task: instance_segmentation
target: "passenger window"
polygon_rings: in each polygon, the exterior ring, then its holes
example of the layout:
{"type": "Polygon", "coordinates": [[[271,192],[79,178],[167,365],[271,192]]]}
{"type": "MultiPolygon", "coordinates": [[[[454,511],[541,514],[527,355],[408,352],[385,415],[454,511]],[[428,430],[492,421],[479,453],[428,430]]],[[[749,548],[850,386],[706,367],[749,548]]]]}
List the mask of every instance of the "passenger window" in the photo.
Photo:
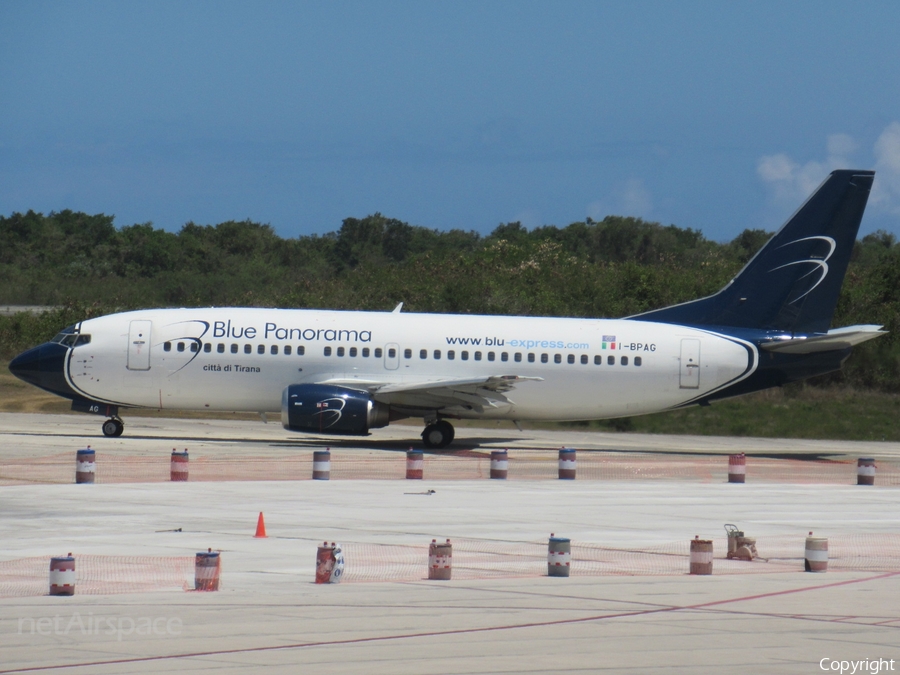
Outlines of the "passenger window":
{"type": "Polygon", "coordinates": [[[575,357],[573,354],[569,354],[567,357],[567,363],[570,364],[574,364],[575,362],[575,357]]]}
{"type": "Polygon", "coordinates": [[[362,349],[362,354],[361,352],[362,357],[367,358],[370,356],[370,348],[366,347],[362,349]]]}
{"type": "Polygon", "coordinates": [[[356,357],[358,353],[358,351],[356,347],[351,347],[349,350],[349,356],[352,357],[356,357]]]}
{"type": "Polygon", "coordinates": [[[548,354],[544,353],[542,354],[541,355],[541,363],[547,363],[549,359],[548,356],[548,354]]]}
{"type": "Polygon", "coordinates": [[[184,352],[185,348],[185,344],[182,342],[178,342],[177,345],[177,351],[180,352],[184,352]]]}
{"type": "Polygon", "coordinates": [[[195,342],[191,342],[193,343],[190,343],[190,352],[195,353],[199,352],[199,343],[195,342]]]}
{"type": "Polygon", "coordinates": [[[507,352],[502,352],[501,355],[501,361],[503,362],[507,362],[508,360],[508,356],[509,356],[507,352]]]}
{"type": "Polygon", "coordinates": [[[554,357],[554,363],[558,364],[562,362],[562,359],[560,354],[555,354],[554,357]]]}
{"type": "Polygon", "coordinates": [[[642,364],[642,357],[638,356],[634,358],[634,365],[637,366],[641,366],[642,364]]]}
{"type": "Polygon", "coordinates": [[[404,358],[407,359],[411,359],[412,357],[412,350],[408,348],[404,350],[404,358]]]}
{"type": "Polygon", "coordinates": [[[607,357],[607,364],[610,365],[615,365],[615,357],[611,355],[607,357]]]}
{"type": "Polygon", "coordinates": [[[594,364],[597,365],[602,365],[602,356],[598,355],[595,355],[594,360],[594,364]]]}
{"type": "Polygon", "coordinates": [[[286,345],[284,348],[284,354],[289,356],[292,352],[292,348],[290,345],[286,345]]]}
{"type": "Polygon", "coordinates": [[[305,355],[305,346],[300,344],[297,348],[297,356],[301,356],[305,355]]]}
{"type": "Polygon", "coordinates": [[[259,345],[258,346],[257,353],[261,355],[264,355],[266,351],[265,346],[266,345],[261,344],[259,345]]]}
{"type": "Polygon", "coordinates": [[[419,357],[420,355],[420,359],[427,359],[427,350],[425,349],[421,349],[420,352],[419,357]]]}
{"type": "Polygon", "coordinates": [[[514,361],[517,362],[521,362],[522,358],[522,354],[520,353],[515,353],[514,357],[514,361]]]}
{"type": "Polygon", "coordinates": [[[474,351],[474,360],[478,361],[482,360],[482,354],[480,351],[476,351],[475,353],[474,351]]]}
{"type": "Polygon", "coordinates": [[[487,355],[487,360],[492,362],[495,361],[495,353],[493,352],[488,352],[487,355]]]}
{"type": "Polygon", "coordinates": [[[461,360],[468,360],[469,354],[467,350],[463,350],[461,353],[461,360]]]}
{"type": "Polygon", "coordinates": [[[244,344],[244,353],[247,354],[251,354],[252,352],[252,345],[248,344],[244,344]]]}
{"type": "Polygon", "coordinates": [[[273,355],[277,355],[279,352],[279,347],[276,345],[272,345],[270,348],[270,354],[273,355]]]}
{"type": "Polygon", "coordinates": [[[392,348],[391,347],[388,351],[388,358],[392,359],[397,357],[397,354],[396,349],[392,348]]]}
{"type": "Polygon", "coordinates": [[[383,352],[382,348],[375,348],[374,351],[374,357],[377,358],[381,358],[383,354],[383,352]]]}
{"type": "Polygon", "coordinates": [[[217,343],[217,353],[224,353],[225,351],[225,346],[223,343],[219,343],[218,345],[217,343]]]}
{"type": "Polygon", "coordinates": [[[337,348],[337,356],[342,358],[345,354],[345,347],[341,346],[337,348]]]}
{"type": "Polygon", "coordinates": [[[324,356],[329,357],[327,356],[331,356],[332,352],[332,348],[330,346],[326,346],[324,349],[324,356]]]}
{"type": "Polygon", "coordinates": [[[433,354],[433,358],[438,361],[441,357],[441,350],[434,350],[433,354]]]}
{"type": "Polygon", "coordinates": [[[238,353],[239,349],[238,345],[235,343],[234,342],[231,346],[231,353],[236,354],[238,353]]]}
{"type": "Polygon", "coordinates": [[[588,362],[589,360],[587,355],[582,355],[580,359],[581,364],[585,365],[589,363],[588,362]]]}
{"type": "Polygon", "coordinates": [[[454,360],[455,358],[455,351],[453,350],[448,350],[447,355],[448,360],[454,360]]]}
{"type": "Polygon", "coordinates": [[[627,356],[622,356],[621,359],[621,365],[626,366],[628,365],[628,362],[629,360],[627,356]]]}
{"type": "Polygon", "coordinates": [[[212,348],[212,347],[211,343],[204,343],[203,347],[203,351],[206,353],[210,353],[212,348]]]}
{"type": "Polygon", "coordinates": [[[170,352],[172,347],[171,342],[165,342],[163,346],[165,352],[170,352]]]}
{"type": "Polygon", "coordinates": [[[535,354],[533,353],[528,353],[527,361],[530,363],[536,362],[535,361],[535,354]]]}

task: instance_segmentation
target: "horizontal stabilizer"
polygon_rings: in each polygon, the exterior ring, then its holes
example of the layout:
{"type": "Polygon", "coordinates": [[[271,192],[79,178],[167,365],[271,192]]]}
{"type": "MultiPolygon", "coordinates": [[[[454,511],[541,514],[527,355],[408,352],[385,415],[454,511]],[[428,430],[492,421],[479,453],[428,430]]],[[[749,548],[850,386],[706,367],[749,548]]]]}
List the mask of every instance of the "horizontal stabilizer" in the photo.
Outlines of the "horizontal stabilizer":
{"type": "Polygon", "coordinates": [[[856,325],[829,330],[827,333],[798,338],[771,341],[760,345],[765,351],[792,354],[807,354],[844,349],[878,337],[886,333],[880,325],[856,325]]]}

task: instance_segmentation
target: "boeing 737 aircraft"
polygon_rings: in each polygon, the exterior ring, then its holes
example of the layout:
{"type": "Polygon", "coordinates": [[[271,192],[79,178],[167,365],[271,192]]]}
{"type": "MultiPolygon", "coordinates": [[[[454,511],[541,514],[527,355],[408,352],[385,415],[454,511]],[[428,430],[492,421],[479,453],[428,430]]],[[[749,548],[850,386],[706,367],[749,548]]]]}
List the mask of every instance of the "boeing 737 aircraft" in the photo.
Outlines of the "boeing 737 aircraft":
{"type": "Polygon", "coordinates": [[[18,378],[71,400],[73,410],[107,416],[101,428],[106,436],[121,436],[124,426],[118,412],[124,408],[272,412],[280,410],[283,426],[290,431],[361,436],[402,418],[424,419],[423,443],[430,448],[444,448],[454,440],[453,419],[530,420],[586,420],[639,415],[710,402],[838,370],[854,345],[881,335],[880,326],[829,327],[874,177],[873,171],[838,170],[831,175],[728,285],[712,296],[622,319],[579,319],[425,314],[384,312],[241,308],[146,309],[86,320],[65,329],[52,340],[18,355],[8,367],[18,378]]]}

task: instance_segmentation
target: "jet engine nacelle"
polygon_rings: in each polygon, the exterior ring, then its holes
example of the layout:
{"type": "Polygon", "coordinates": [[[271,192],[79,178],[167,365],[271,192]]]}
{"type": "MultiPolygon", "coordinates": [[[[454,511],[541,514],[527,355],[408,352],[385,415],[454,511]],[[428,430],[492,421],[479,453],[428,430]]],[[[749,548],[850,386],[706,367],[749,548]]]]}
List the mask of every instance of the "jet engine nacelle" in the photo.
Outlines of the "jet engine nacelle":
{"type": "Polygon", "coordinates": [[[298,384],[289,386],[283,391],[282,402],[282,423],[285,429],[295,431],[332,434],[365,435],[372,428],[385,427],[389,422],[390,406],[373,400],[367,392],[333,385],[298,384]]]}

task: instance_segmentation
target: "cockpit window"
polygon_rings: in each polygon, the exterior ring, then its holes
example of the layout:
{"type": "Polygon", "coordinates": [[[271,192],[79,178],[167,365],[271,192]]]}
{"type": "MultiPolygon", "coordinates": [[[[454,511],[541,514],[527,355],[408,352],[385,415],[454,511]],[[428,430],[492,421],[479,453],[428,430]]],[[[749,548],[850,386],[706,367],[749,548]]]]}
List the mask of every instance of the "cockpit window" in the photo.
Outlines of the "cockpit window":
{"type": "Polygon", "coordinates": [[[74,325],[62,329],[51,341],[66,347],[76,347],[83,345],[90,344],[91,340],[91,336],[86,333],[76,333],[74,325]]]}

